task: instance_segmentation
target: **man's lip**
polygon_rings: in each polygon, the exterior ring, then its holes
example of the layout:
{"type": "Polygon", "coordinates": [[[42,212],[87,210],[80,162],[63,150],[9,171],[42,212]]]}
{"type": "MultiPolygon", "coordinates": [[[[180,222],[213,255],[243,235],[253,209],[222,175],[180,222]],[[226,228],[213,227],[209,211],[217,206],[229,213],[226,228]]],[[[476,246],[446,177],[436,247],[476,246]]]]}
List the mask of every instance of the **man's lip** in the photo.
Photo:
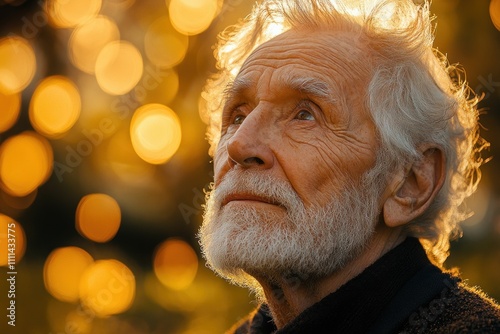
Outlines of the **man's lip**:
{"type": "Polygon", "coordinates": [[[222,205],[223,206],[229,203],[229,202],[238,201],[256,201],[279,206],[283,206],[281,204],[273,200],[266,197],[256,195],[248,194],[233,194],[229,195],[223,200],[222,205]]]}

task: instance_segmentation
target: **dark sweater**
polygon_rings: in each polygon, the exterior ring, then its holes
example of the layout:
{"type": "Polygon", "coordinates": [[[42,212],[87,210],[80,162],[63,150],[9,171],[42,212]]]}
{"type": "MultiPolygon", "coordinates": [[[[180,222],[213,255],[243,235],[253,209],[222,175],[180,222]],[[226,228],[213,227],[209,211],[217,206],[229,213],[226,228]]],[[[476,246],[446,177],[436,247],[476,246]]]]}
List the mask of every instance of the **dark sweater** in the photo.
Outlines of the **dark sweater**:
{"type": "Polygon", "coordinates": [[[397,333],[500,333],[500,307],[479,290],[469,287],[453,274],[444,272],[430,263],[423,248],[417,239],[409,238],[386,254],[336,291],[310,307],[281,329],[277,331],[266,305],[262,305],[246,319],[234,326],[228,333],[245,334],[326,333],[369,333],[374,334],[397,333]]]}

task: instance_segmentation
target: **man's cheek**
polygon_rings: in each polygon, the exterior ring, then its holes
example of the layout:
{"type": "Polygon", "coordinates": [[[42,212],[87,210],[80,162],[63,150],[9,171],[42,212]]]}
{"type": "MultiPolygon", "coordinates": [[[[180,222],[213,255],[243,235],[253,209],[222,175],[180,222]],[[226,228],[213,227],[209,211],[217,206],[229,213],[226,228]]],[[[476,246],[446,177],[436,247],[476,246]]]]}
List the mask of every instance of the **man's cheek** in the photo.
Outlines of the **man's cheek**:
{"type": "Polygon", "coordinates": [[[228,163],[228,157],[227,152],[221,152],[218,150],[215,155],[213,160],[214,168],[214,185],[216,186],[221,182],[223,177],[227,172],[230,167],[228,163]]]}

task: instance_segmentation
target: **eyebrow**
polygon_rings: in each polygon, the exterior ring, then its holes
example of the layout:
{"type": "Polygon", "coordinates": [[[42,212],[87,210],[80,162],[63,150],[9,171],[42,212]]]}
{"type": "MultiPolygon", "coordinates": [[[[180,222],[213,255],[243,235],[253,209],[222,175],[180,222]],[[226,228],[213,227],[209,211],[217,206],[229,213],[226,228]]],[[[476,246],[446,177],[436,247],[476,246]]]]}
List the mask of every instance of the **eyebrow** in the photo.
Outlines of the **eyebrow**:
{"type": "Polygon", "coordinates": [[[336,101],[332,97],[332,93],[330,89],[328,84],[322,81],[317,78],[311,77],[290,77],[285,79],[284,85],[290,88],[290,89],[298,91],[305,95],[312,96],[327,100],[332,103],[336,101]]]}
{"type": "MultiPolygon", "coordinates": [[[[317,97],[333,103],[337,101],[332,97],[332,93],[328,84],[314,77],[297,77],[289,76],[284,79],[281,85],[292,90],[298,91],[302,94],[317,97]]],[[[234,80],[228,83],[224,91],[224,100],[227,101],[231,99],[231,97],[235,96],[253,87],[253,82],[247,78],[235,78],[234,80]]]]}
{"type": "Polygon", "coordinates": [[[224,96],[224,101],[226,102],[231,99],[231,97],[235,96],[249,89],[253,86],[252,82],[247,78],[235,78],[235,79],[229,82],[223,92],[224,96]]]}

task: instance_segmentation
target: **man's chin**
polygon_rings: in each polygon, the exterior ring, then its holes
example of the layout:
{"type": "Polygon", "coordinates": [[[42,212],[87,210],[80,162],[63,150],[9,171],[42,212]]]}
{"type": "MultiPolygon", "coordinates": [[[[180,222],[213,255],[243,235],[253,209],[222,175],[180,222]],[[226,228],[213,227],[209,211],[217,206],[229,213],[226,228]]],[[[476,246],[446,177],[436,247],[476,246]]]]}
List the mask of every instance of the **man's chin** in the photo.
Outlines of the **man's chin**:
{"type": "MultiPolygon", "coordinates": [[[[366,240],[359,240],[359,243],[348,250],[341,251],[329,243],[330,248],[324,243],[318,246],[324,250],[320,253],[310,241],[309,247],[298,247],[299,241],[295,240],[286,242],[282,235],[269,238],[264,237],[249,242],[243,228],[239,234],[228,235],[224,237],[220,235],[216,236],[205,254],[209,262],[209,266],[221,275],[240,285],[240,280],[246,281],[250,275],[258,280],[281,281],[289,277],[297,277],[301,279],[320,279],[334,273],[358,256],[364,248],[366,240]],[[280,240],[275,245],[271,246],[271,239],[280,240]]],[[[273,231],[269,231],[268,237],[273,231]]]]}
{"type": "Polygon", "coordinates": [[[246,201],[235,201],[227,204],[222,207],[217,216],[210,224],[214,224],[212,228],[214,233],[220,236],[219,242],[234,244],[234,252],[242,245],[234,241],[238,240],[248,245],[252,243],[258,244],[263,234],[274,233],[276,228],[287,229],[287,213],[285,208],[278,205],[260,202],[246,201]]]}
{"type": "Polygon", "coordinates": [[[215,264],[211,263],[210,267],[221,276],[236,285],[249,288],[253,290],[259,289],[264,282],[265,285],[274,284],[279,285],[286,283],[292,286],[296,286],[304,284],[310,285],[334,273],[337,269],[327,272],[322,272],[317,268],[299,268],[295,266],[278,266],[274,264],[266,266],[262,265],[256,266],[243,262],[239,263],[233,262],[234,263],[215,264]]]}

